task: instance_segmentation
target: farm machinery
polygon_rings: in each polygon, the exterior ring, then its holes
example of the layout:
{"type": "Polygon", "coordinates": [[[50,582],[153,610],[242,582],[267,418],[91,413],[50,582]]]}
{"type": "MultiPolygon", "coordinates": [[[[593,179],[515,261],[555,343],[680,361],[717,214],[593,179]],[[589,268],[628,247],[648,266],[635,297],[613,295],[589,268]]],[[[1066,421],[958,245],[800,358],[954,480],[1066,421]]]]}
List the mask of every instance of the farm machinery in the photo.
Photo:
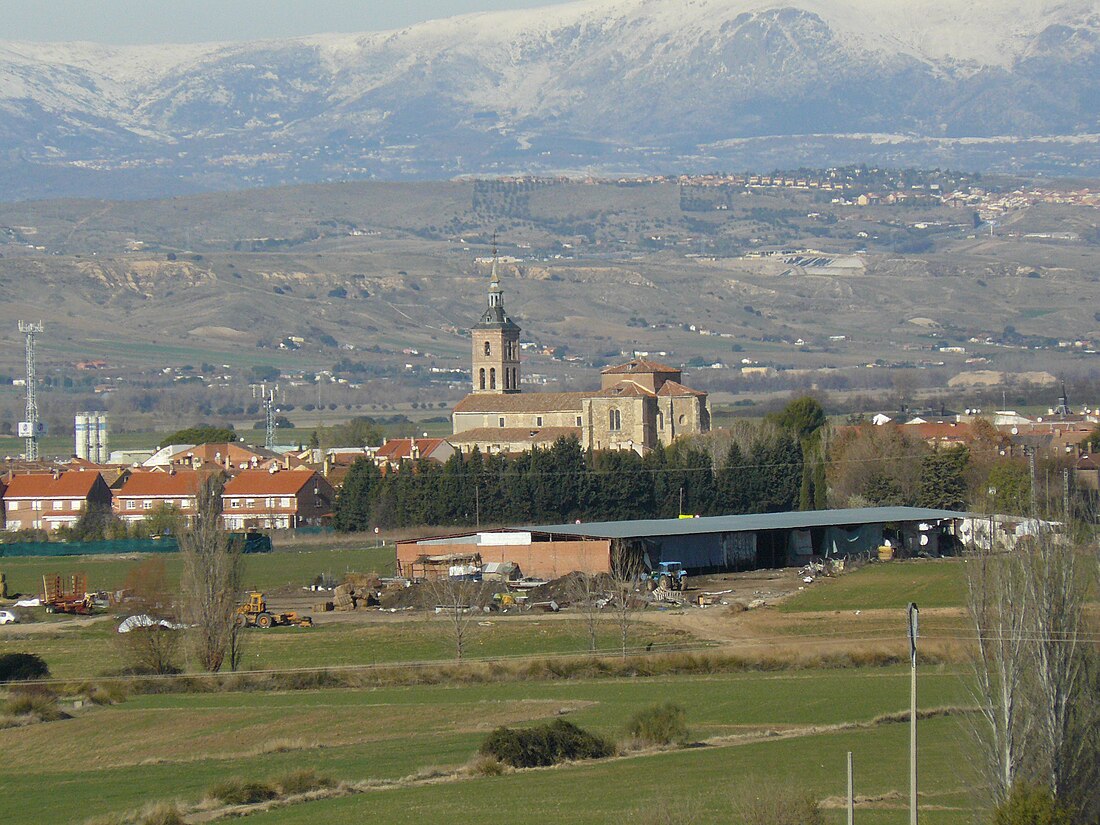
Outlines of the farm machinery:
{"type": "Polygon", "coordinates": [[[659,563],[658,567],[649,572],[649,579],[657,587],[665,590],[682,591],[686,585],[687,577],[686,572],[681,562],[675,561],[664,561],[659,563]]]}
{"type": "Polygon", "coordinates": [[[295,612],[273,612],[268,610],[264,592],[251,592],[247,602],[237,607],[236,612],[236,623],[238,627],[257,627],[261,629],[268,629],[275,626],[285,626],[312,627],[313,623],[312,618],[295,612]]]}

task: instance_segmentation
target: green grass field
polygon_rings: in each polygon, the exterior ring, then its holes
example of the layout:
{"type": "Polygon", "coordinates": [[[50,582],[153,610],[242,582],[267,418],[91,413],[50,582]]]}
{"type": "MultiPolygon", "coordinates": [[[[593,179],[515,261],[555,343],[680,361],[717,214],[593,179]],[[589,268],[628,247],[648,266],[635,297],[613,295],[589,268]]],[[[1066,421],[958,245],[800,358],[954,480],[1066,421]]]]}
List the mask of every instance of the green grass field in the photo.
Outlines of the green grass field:
{"type": "MultiPolygon", "coordinates": [[[[257,822],[358,822],[367,810],[375,822],[461,822],[518,815],[575,823],[611,822],[660,800],[662,783],[673,782],[677,806],[695,799],[709,815],[727,808],[732,790],[789,783],[824,796],[842,793],[845,751],[853,749],[860,769],[859,793],[904,791],[907,728],[897,723],[840,731],[827,727],[848,722],[864,723],[907,707],[909,674],[901,668],[688,677],[349,690],[136,697],[113,707],[91,709],[76,719],[0,731],[0,795],[21,802],[8,810],[7,822],[79,822],[91,816],[140,806],[145,801],[177,798],[194,803],[213,782],[230,774],[262,780],[303,765],[343,781],[399,779],[430,767],[453,768],[467,761],[487,732],[500,724],[520,724],[565,713],[577,724],[620,738],[627,718],[638,708],[672,699],[686,708],[695,740],[816,725],[796,738],[703,748],[522,773],[495,779],[469,779],[427,787],[405,787],[345,799],[308,803],[257,817],[257,822]]],[[[965,747],[958,719],[922,721],[924,768],[930,802],[957,804],[964,785],[965,747]]],[[[923,707],[955,706],[966,698],[957,673],[935,668],[921,678],[923,707]]]]}
{"type": "MultiPolygon", "coordinates": [[[[320,623],[311,628],[282,627],[265,631],[250,629],[243,638],[242,670],[262,670],[362,666],[408,662],[453,661],[456,647],[443,618],[419,616],[404,622],[354,622],[320,623]]],[[[8,626],[0,635],[0,652],[35,652],[49,665],[52,677],[60,679],[90,679],[119,673],[127,661],[114,621],[107,619],[82,628],[55,622],[49,630],[26,633],[8,626]]],[[[582,623],[574,620],[520,621],[494,620],[484,626],[471,622],[464,646],[464,656],[469,659],[580,653],[588,651],[588,640],[582,623]]],[[[651,625],[638,625],[631,637],[632,646],[651,644],[656,647],[692,642],[693,636],[651,625]]],[[[601,650],[615,652],[618,638],[608,622],[600,632],[598,643],[601,650]]],[[[188,664],[185,656],[180,654],[180,664],[188,664]]]]}
{"type": "MultiPolygon", "coordinates": [[[[247,588],[267,590],[288,586],[306,586],[317,576],[323,574],[339,577],[348,572],[376,572],[382,575],[392,575],[395,559],[393,548],[373,547],[373,539],[350,539],[351,547],[343,544],[333,549],[324,546],[301,549],[281,548],[271,553],[246,556],[244,581],[247,588]]],[[[41,576],[46,573],[70,574],[80,572],[87,573],[89,588],[95,590],[114,590],[122,587],[129,572],[147,556],[134,554],[122,556],[0,557],[0,570],[6,574],[9,592],[36,594],[42,591],[41,576]]],[[[182,564],[179,554],[172,553],[155,556],[164,560],[170,577],[178,577],[182,572],[182,564]]]]}
{"type": "MultiPolygon", "coordinates": [[[[857,794],[878,798],[858,811],[860,823],[888,825],[906,820],[908,726],[878,718],[908,708],[908,668],[858,666],[800,669],[790,663],[780,670],[711,674],[589,678],[527,678],[480,683],[457,676],[435,685],[282,691],[260,689],[193,694],[136,695],[115,706],[81,708],[72,719],[0,730],[0,798],[20,801],[4,810],[4,823],[78,823],[169,799],[194,806],[213,783],[229,776],[266,780],[305,766],[342,782],[374,784],[359,794],[295,804],[249,816],[260,825],[378,822],[409,823],[531,819],[583,825],[634,820],[639,825],[731,820],[739,799],[792,787],[826,801],[826,822],[840,825],[846,751],[855,753],[857,794]],[[470,760],[485,735],[499,724],[522,725],[563,715],[577,724],[621,740],[627,718],[638,709],[666,700],[684,706],[697,747],[486,777],[451,773],[470,760]]],[[[816,640],[847,636],[857,648],[865,639],[897,635],[893,613],[911,599],[928,608],[962,605],[962,565],[958,561],[875,565],[810,587],[778,610],[730,616],[730,622],[761,621],[777,641],[796,638],[812,655],[816,640]]],[[[284,628],[246,633],[244,667],[252,670],[451,660],[454,648],[444,621],[433,615],[412,613],[318,624],[312,629],[284,628]]],[[[950,715],[921,720],[922,822],[932,825],[973,821],[987,803],[971,790],[977,783],[966,718],[957,709],[969,705],[964,666],[925,665],[919,676],[922,708],[954,708],[950,715]]],[[[91,679],[122,667],[121,650],[110,619],[82,627],[61,622],[29,633],[17,626],[2,629],[0,651],[38,651],[59,678],[91,679]]],[[[563,615],[489,616],[471,623],[466,653],[469,658],[583,652],[587,641],[580,621],[563,615]]],[[[282,583],[299,586],[318,572],[380,568],[392,551],[338,548],[250,556],[251,576],[269,591],[282,583]]],[[[635,623],[633,644],[702,642],[674,621],[635,623]]],[[[925,626],[932,639],[961,632],[956,610],[932,611],[925,626]]],[[[124,576],[127,560],[82,559],[105,580],[124,576]]],[[[14,569],[20,581],[54,560],[19,559],[14,569]]],[[[609,621],[601,632],[600,647],[614,649],[615,630],[609,621]]]]}
{"type": "Polygon", "coordinates": [[[903,609],[912,601],[922,608],[962,607],[966,601],[965,561],[958,559],[910,561],[902,563],[873,564],[833,579],[821,579],[811,588],[796,595],[783,603],[780,609],[786,613],[846,610],[903,609]]]}

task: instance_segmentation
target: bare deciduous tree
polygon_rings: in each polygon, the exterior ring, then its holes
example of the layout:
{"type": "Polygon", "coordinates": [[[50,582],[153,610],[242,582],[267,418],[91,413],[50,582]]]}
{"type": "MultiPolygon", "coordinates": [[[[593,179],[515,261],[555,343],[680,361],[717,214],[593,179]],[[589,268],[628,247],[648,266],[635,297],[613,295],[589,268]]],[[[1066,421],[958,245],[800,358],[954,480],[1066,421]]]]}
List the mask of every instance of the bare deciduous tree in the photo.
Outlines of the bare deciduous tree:
{"type": "Polygon", "coordinates": [[[1091,821],[1100,806],[1097,778],[1100,748],[1097,684],[1094,671],[1098,653],[1089,633],[1084,607],[1088,586],[1083,568],[1083,548],[1062,534],[1044,528],[1007,553],[976,552],[968,562],[969,608],[976,633],[975,692],[982,718],[974,730],[987,758],[986,765],[997,802],[1006,800],[1017,782],[1043,783],[1058,802],[1073,809],[1081,822],[1091,821]]]}
{"type": "Polygon", "coordinates": [[[590,652],[596,652],[598,645],[598,635],[600,626],[606,616],[606,608],[608,604],[607,578],[575,571],[570,577],[567,590],[571,605],[577,609],[587,636],[590,652]]]}
{"type": "Polygon", "coordinates": [[[977,549],[967,561],[968,608],[977,643],[973,664],[975,677],[972,692],[982,715],[974,732],[983,751],[995,801],[1000,804],[1007,798],[1020,770],[1028,716],[1022,702],[1022,683],[1027,667],[1024,635],[1028,617],[1023,566],[1018,558],[992,549],[977,549]]]}
{"type": "Polygon", "coordinates": [[[1083,644],[1080,638],[1085,626],[1084,611],[1085,583],[1080,564],[1080,549],[1053,532],[1043,530],[1023,557],[1030,619],[1027,625],[1031,643],[1035,688],[1034,711],[1039,751],[1046,774],[1045,781],[1056,798],[1065,800],[1070,790],[1067,782],[1072,763],[1080,756],[1081,743],[1070,740],[1075,702],[1080,701],[1084,674],[1083,644]]]}
{"type": "Polygon", "coordinates": [[[118,634],[118,642],[129,670],[138,673],[166,674],[179,672],[178,659],[180,647],[180,634],[178,630],[177,590],[170,584],[163,558],[149,558],[136,565],[127,575],[124,586],[130,593],[129,603],[134,615],[141,618],[127,632],[118,634]],[[168,622],[172,627],[163,627],[162,621],[168,622]]]}
{"type": "Polygon", "coordinates": [[[630,632],[634,622],[644,566],[638,548],[631,546],[628,542],[614,539],[611,548],[611,573],[609,579],[609,588],[613,599],[615,619],[619,630],[622,657],[626,658],[630,632]]]}
{"type": "Polygon", "coordinates": [[[236,666],[239,655],[237,636],[236,610],[241,590],[243,571],[242,543],[231,539],[221,522],[221,484],[214,476],[203,482],[196,496],[196,510],[190,524],[180,532],[179,541],[183,565],[184,618],[190,626],[194,653],[201,668],[209,672],[218,672],[228,657],[230,666],[236,666]]]}
{"type": "Polygon", "coordinates": [[[439,577],[425,580],[425,586],[436,604],[437,614],[443,618],[455,646],[455,658],[459,660],[463,659],[469,625],[477,611],[476,604],[482,590],[481,583],[464,578],[444,575],[439,577]]]}

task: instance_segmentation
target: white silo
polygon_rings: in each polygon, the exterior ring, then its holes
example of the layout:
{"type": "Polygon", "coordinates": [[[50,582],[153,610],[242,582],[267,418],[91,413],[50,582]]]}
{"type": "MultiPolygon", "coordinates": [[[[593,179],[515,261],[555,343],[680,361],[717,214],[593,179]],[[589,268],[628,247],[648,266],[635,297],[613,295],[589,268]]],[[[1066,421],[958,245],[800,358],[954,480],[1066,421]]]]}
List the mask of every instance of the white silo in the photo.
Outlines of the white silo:
{"type": "Polygon", "coordinates": [[[96,455],[95,462],[101,464],[106,463],[109,457],[108,436],[108,424],[106,412],[97,412],[95,417],[96,435],[96,455]]]}
{"type": "Polygon", "coordinates": [[[75,415],[75,455],[80,459],[90,460],[89,437],[89,421],[90,417],[88,413],[82,412],[75,415]]]}

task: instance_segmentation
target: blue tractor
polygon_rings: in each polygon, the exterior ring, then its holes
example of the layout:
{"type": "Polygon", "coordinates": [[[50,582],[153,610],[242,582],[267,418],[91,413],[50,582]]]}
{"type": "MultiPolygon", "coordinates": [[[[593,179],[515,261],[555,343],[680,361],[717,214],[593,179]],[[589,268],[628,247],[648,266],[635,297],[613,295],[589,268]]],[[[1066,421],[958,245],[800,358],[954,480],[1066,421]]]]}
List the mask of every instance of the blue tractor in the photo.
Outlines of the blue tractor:
{"type": "Polygon", "coordinates": [[[677,561],[664,561],[659,563],[658,567],[649,572],[651,580],[657,587],[669,590],[682,591],[686,585],[687,575],[682,563],[677,561]]]}

